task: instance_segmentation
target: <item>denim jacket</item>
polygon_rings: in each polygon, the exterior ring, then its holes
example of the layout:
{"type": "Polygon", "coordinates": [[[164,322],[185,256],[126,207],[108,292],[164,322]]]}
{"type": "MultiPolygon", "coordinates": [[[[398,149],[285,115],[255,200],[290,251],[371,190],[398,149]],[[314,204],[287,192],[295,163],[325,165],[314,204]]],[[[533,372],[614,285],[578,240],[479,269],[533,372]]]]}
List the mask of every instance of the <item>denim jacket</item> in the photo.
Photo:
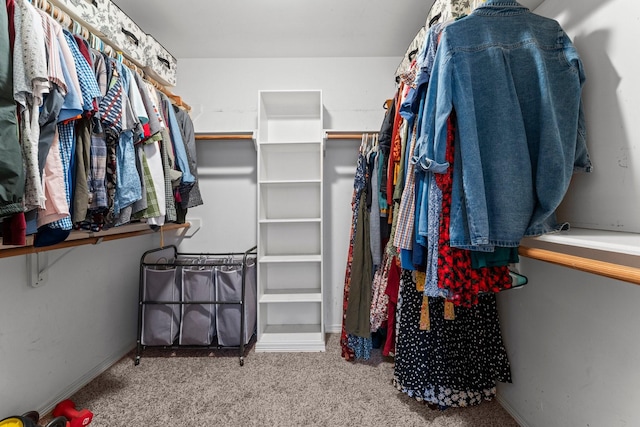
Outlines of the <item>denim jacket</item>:
{"type": "Polygon", "coordinates": [[[555,211],[566,193],[572,174],[576,171],[591,172],[591,164],[587,149],[581,91],[585,78],[581,61],[570,39],[556,21],[533,14],[515,1],[489,0],[468,16],[450,24],[444,29],[438,49],[427,95],[427,104],[414,161],[425,171],[444,173],[449,166],[445,159],[447,123],[450,113],[455,110],[457,120],[451,213],[450,244],[454,247],[492,252],[495,246],[516,247],[523,236],[534,236],[562,229],[563,225],[556,222],[555,211]]]}

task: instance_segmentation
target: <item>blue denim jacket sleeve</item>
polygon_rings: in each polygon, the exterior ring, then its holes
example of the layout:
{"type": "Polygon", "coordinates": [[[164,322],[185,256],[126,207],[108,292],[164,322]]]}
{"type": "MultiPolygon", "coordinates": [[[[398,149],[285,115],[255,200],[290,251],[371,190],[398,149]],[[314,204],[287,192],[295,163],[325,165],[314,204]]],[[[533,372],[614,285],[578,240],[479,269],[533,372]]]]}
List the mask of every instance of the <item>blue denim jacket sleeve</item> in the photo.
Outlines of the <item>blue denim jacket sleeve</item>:
{"type": "MultiPolygon", "coordinates": [[[[586,144],[587,136],[584,111],[582,99],[580,99],[578,115],[578,123],[576,149],[574,159],[574,172],[592,172],[592,165],[586,144]]],[[[564,33],[563,37],[564,55],[568,63],[572,64],[579,76],[580,87],[582,90],[586,78],[582,62],[575,47],[568,36],[564,33]]]]}
{"type": "MultiPolygon", "coordinates": [[[[438,39],[442,29],[441,24],[437,24],[429,29],[421,59],[421,67],[416,79],[416,85],[428,85],[426,94],[421,109],[422,114],[419,122],[418,137],[412,161],[420,171],[429,171],[433,173],[444,173],[449,166],[442,156],[440,164],[434,157],[434,140],[428,136],[433,136],[435,127],[434,116],[435,112],[434,103],[437,98],[437,86],[438,76],[436,71],[435,81],[431,82],[433,71],[440,65],[436,55],[438,48],[438,39]]],[[[446,140],[446,123],[445,125],[445,142],[446,140]]]]}
{"type": "Polygon", "coordinates": [[[448,58],[443,58],[441,54],[436,54],[433,70],[434,71],[430,78],[426,96],[425,109],[421,126],[421,134],[415,148],[413,161],[420,170],[435,173],[445,173],[449,166],[446,161],[447,119],[452,110],[451,87],[451,77],[448,73],[452,72],[448,67],[449,63],[448,58]]]}
{"type": "Polygon", "coordinates": [[[183,139],[181,135],[179,126],[173,108],[168,99],[165,99],[164,103],[168,103],[167,109],[169,121],[169,130],[174,143],[173,145],[175,152],[176,162],[182,174],[181,184],[193,184],[196,180],[194,176],[190,172],[186,150],[183,139]]]}

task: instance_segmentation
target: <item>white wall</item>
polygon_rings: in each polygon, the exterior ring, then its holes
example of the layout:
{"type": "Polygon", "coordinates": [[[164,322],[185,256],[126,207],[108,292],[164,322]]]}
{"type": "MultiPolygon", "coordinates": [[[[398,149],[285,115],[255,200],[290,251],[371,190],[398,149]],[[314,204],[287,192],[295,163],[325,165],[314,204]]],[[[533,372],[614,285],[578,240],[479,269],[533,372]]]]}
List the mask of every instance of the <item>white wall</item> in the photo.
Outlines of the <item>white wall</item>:
{"type": "MultiPolygon", "coordinates": [[[[395,88],[394,73],[400,60],[395,58],[241,59],[180,59],[176,92],[193,108],[192,115],[197,132],[251,131],[257,128],[258,90],[322,89],[325,112],[324,129],[364,131],[378,131],[384,115],[383,102],[394,95],[395,88]]],[[[200,184],[206,205],[190,210],[188,218],[200,220],[202,227],[192,238],[184,239],[179,250],[189,252],[241,252],[256,244],[256,151],[250,139],[219,142],[200,141],[197,146],[200,184]]],[[[329,140],[326,145],[324,175],[324,231],[325,323],[328,331],[339,331],[341,326],[343,289],[351,218],[351,200],[357,152],[360,141],[348,140],[329,140]]]]}
{"type": "Polygon", "coordinates": [[[394,88],[393,76],[403,52],[399,52],[398,58],[307,58],[285,59],[180,59],[178,70],[178,85],[176,90],[192,108],[192,116],[197,132],[216,131],[251,130],[257,129],[258,90],[323,89],[323,101],[325,109],[324,122],[325,129],[351,130],[379,130],[382,119],[384,99],[393,96],[394,88]]]}
{"type": "Polygon", "coordinates": [[[530,279],[524,288],[505,292],[499,296],[499,302],[502,330],[512,367],[513,383],[499,386],[499,396],[505,406],[509,407],[523,424],[532,427],[553,427],[576,426],[605,427],[640,425],[636,402],[640,401],[638,357],[640,350],[640,311],[640,290],[638,286],[523,258],[520,270],[530,279]]]}
{"type": "MultiPolygon", "coordinates": [[[[534,427],[560,427],[569,426],[616,427],[640,425],[637,403],[640,399],[638,357],[640,353],[640,290],[637,286],[541,262],[522,258],[521,263],[522,272],[529,277],[529,284],[520,290],[507,291],[499,296],[502,330],[512,366],[513,384],[498,387],[500,399],[518,418],[523,425],[534,427]]],[[[588,144],[595,168],[593,175],[576,176],[560,215],[574,224],[637,232],[640,208],[640,149],[635,141],[640,140],[640,129],[635,125],[640,110],[639,83],[640,60],[636,54],[640,6],[635,0],[546,0],[535,12],[557,19],[573,39],[584,62],[587,75],[584,97],[587,117],[588,144]]],[[[610,255],[608,261],[627,261],[629,257],[610,255]]],[[[639,265],[636,257],[632,265],[639,265]]]]}
{"type": "Polygon", "coordinates": [[[535,12],[557,19],[573,39],[584,62],[587,79],[584,90],[588,130],[587,140],[595,170],[591,174],[577,175],[559,213],[577,226],[640,233],[640,147],[638,143],[637,119],[640,115],[640,103],[637,96],[640,92],[640,59],[634,53],[637,49],[636,42],[640,20],[640,5],[634,0],[584,1],[572,0],[568,1],[546,0],[535,12]]]}
{"type": "Polygon", "coordinates": [[[158,234],[47,252],[49,266],[42,287],[34,288],[27,283],[26,255],[0,259],[0,379],[0,417],[24,413],[29,410],[48,411],[61,399],[68,397],[132,349],[136,342],[139,259],[143,252],[160,244],[158,234]]]}

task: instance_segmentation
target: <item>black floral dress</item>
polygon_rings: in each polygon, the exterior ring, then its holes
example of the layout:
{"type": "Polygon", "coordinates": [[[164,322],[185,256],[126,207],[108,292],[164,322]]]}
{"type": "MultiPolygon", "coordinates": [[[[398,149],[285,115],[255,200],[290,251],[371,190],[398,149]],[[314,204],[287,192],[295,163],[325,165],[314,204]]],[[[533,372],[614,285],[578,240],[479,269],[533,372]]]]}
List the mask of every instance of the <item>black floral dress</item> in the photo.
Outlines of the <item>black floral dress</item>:
{"type": "MultiPolygon", "coordinates": [[[[416,289],[415,277],[411,271],[403,271],[398,306],[398,333],[394,373],[394,383],[398,389],[410,396],[441,408],[471,406],[496,397],[496,381],[511,382],[510,365],[502,340],[495,293],[510,286],[507,267],[472,269],[469,252],[448,246],[449,215],[451,199],[452,167],[446,173],[435,176],[443,194],[438,261],[438,285],[451,291],[455,308],[455,319],[445,320],[445,298],[428,297],[429,330],[420,330],[420,322],[422,313],[423,292],[416,289]]],[[[447,160],[453,165],[454,133],[454,118],[449,119],[448,134],[447,160]]]]}
{"type": "Polygon", "coordinates": [[[472,307],[456,307],[454,320],[445,320],[444,315],[445,298],[429,297],[430,330],[420,330],[420,316],[423,293],[417,290],[412,272],[405,270],[402,275],[400,295],[399,332],[397,340],[394,373],[394,383],[399,390],[414,398],[443,408],[472,406],[493,398],[496,393],[496,381],[511,382],[510,364],[502,341],[495,294],[491,293],[480,295],[477,304],[472,307]]]}

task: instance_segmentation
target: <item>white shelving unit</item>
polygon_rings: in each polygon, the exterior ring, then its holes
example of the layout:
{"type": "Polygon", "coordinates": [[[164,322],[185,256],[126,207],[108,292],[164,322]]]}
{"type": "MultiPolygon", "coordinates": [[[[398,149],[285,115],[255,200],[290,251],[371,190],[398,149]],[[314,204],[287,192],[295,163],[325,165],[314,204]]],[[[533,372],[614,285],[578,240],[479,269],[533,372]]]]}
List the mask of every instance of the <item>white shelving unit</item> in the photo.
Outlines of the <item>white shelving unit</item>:
{"type": "Polygon", "coordinates": [[[258,170],[257,200],[258,212],[258,315],[256,351],[325,351],[323,308],[323,218],[323,159],[324,147],[322,93],[318,90],[299,91],[260,91],[257,140],[258,170]]]}

